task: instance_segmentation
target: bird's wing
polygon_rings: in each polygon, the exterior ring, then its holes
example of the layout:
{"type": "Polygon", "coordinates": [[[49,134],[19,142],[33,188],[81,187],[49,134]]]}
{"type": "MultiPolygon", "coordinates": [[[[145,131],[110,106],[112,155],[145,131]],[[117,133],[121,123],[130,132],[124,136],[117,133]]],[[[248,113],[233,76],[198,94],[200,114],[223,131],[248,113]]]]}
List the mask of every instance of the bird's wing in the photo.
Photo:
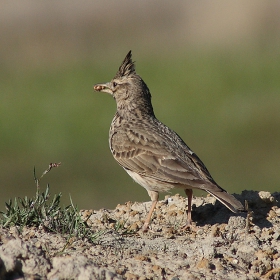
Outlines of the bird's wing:
{"type": "Polygon", "coordinates": [[[172,131],[174,140],[162,133],[147,133],[146,130],[137,128],[137,133],[132,131],[118,132],[112,135],[111,140],[111,149],[114,156],[121,166],[132,171],[144,176],[156,179],[157,180],[174,184],[181,184],[188,185],[192,187],[196,187],[203,188],[202,184],[206,184],[214,181],[206,168],[202,162],[188,147],[179,136],[172,131]]]}

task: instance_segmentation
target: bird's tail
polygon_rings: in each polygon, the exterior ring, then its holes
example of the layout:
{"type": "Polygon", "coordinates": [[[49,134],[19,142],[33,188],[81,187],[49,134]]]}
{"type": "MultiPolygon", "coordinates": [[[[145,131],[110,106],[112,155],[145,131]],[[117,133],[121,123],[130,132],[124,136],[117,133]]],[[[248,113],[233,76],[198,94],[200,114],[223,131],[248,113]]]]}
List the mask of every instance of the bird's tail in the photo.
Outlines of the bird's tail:
{"type": "Polygon", "coordinates": [[[226,191],[224,189],[220,188],[220,189],[213,191],[211,191],[207,190],[207,192],[211,194],[213,196],[223,204],[229,209],[233,212],[236,213],[242,211],[244,211],[244,207],[241,203],[241,202],[237,200],[234,196],[230,194],[226,191]]]}

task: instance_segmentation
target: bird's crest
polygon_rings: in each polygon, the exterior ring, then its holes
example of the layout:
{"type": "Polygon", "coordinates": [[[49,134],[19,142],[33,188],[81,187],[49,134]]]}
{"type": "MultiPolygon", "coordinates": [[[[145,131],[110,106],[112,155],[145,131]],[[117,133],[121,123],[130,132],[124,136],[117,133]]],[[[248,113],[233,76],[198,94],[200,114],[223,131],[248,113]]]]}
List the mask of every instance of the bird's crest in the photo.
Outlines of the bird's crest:
{"type": "Polygon", "coordinates": [[[132,56],[132,55],[131,51],[129,51],[122,63],[119,69],[114,78],[114,79],[119,78],[124,76],[128,76],[134,74],[136,74],[135,67],[134,63],[131,58],[132,56]]]}

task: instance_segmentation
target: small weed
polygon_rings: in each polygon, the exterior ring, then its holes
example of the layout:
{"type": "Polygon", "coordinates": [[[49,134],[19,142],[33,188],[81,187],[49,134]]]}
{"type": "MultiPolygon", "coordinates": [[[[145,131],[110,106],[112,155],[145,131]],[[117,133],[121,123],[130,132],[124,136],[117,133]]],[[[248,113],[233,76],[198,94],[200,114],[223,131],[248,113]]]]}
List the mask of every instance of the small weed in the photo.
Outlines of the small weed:
{"type": "Polygon", "coordinates": [[[60,166],[60,163],[51,163],[48,168],[43,173],[39,179],[36,176],[34,167],[34,178],[36,185],[36,193],[35,197],[31,198],[26,197],[22,198],[15,198],[13,202],[12,198],[6,204],[6,212],[0,211],[2,217],[0,220],[0,225],[6,227],[17,226],[21,231],[24,226],[42,227],[46,230],[52,232],[59,233],[63,235],[68,235],[67,241],[69,241],[74,237],[87,239],[93,243],[104,232],[99,232],[93,233],[88,226],[86,221],[83,220],[76,205],[75,207],[70,196],[70,200],[71,204],[65,207],[60,207],[60,202],[62,195],[61,193],[54,195],[52,199],[50,198],[49,185],[47,185],[46,190],[40,194],[40,188],[39,183],[41,178],[51,170],[52,168],[60,166]]]}

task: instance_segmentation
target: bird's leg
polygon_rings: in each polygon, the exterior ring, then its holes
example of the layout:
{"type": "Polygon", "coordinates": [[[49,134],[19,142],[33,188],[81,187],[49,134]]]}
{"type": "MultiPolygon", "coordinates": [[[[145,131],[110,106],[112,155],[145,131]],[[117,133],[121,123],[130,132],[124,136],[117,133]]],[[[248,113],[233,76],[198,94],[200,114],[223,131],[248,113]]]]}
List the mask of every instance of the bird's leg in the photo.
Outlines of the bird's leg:
{"type": "Polygon", "coordinates": [[[188,198],[188,204],[187,217],[187,221],[186,225],[182,228],[184,230],[191,227],[192,225],[191,211],[192,203],[191,205],[192,201],[193,191],[192,189],[186,189],[184,190],[188,198]]]}
{"type": "Polygon", "coordinates": [[[148,230],[149,225],[152,215],[153,212],[155,208],[158,201],[159,193],[154,191],[148,191],[148,193],[152,201],[152,204],[148,214],[146,218],[143,226],[142,229],[143,232],[147,232],[148,230]]]}

